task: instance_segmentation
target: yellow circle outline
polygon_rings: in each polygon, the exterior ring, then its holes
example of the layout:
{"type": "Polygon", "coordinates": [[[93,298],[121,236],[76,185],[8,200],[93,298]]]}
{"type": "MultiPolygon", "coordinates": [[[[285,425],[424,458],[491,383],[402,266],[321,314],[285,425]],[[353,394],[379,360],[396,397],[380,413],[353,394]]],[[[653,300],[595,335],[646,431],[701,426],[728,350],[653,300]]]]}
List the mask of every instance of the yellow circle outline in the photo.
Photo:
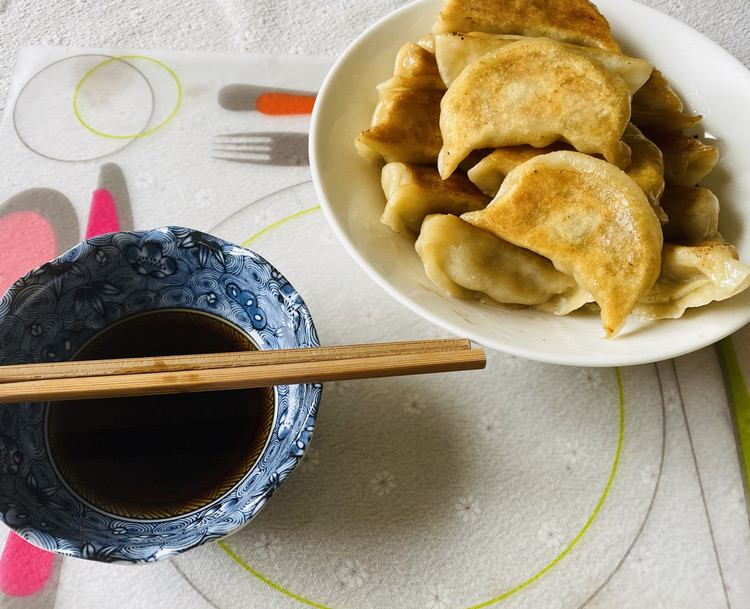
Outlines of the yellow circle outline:
{"type": "MultiPolygon", "coordinates": [[[[623,386],[619,368],[615,368],[619,400],[619,426],[617,447],[613,464],[606,486],[593,512],[577,535],[559,555],[555,557],[552,561],[530,578],[508,591],[487,601],[465,608],[469,609],[481,609],[506,598],[525,588],[535,582],[564,558],[580,540],[591,525],[598,514],[609,492],[618,468],[623,443],[625,412],[625,403],[623,386]]],[[[271,588],[296,601],[316,609],[333,609],[300,596],[278,585],[255,570],[243,560],[222,541],[216,542],[225,552],[228,556],[244,569],[271,588]]],[[[296,213],[282,219],[268,226],[246,240],[243,247],[264,233],[294,218],[320,208],[314,207],[296,213]]]]}
{"type": "Polygon", "coordinates": [[[115,139],[131,139],[147,135],[156,131],[172,119],[181,104],[182,96],[182,88],[179,80],[173,70],[163,63],[150,57],[134,55],[126,55],[108,59],[96,65],[87,72],[81,79],[76,86],[73,97],[73,107],[75,115],[81,124],[90,131],[100,136],[115,139]],[[88,125],[82,117],[79,111],[77,103],[77,98],[82,85],[91,74],[97,70],[114,61],[122,61],[128,59],[138,59],[150,61],[162,67],[171,75],[175,82],[178,94],[176,103],[173,110],[165,120],[150,129],[136,134],[128,135],[115,135],[101,132],[88,125]]]}
{"type": "Polygon", "coordinates": [[[253,241],[265,233],[287,222],[288,221],[313,211],[321,209],[320,205],[302,210],[280,220],[264,228],[253,235],[243,242],[241,243],[241,247],[246,247],[253,241]]]}

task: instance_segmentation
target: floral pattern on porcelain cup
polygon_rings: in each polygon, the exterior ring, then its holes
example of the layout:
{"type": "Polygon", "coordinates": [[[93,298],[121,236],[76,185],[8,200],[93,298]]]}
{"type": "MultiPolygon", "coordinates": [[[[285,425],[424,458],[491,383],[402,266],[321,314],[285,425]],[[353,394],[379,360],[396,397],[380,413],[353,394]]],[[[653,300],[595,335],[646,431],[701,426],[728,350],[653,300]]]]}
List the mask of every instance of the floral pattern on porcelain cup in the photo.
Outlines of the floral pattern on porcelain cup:
{"type": "MultiPolygon", "coordinates": [[[[0,299],[0,365],[68,360],[98,332],[134,315],[155,311],[187,310],[215,316],[241,330],[259,350],[319,346],[319,342],[309,311],[299,294],[280,272],[258,254],[199,231],[181,227],[164,227],[152,230],[113,233],[86,240],[58,258],[34,270],[15,282],[0,299]]],[[[205,505],[174,517],[147,519],[122,517],[86,501],[63,480],[53,462],[45,423],[50,403],[0,404],[0,518],[26,540],[44,549],[70,556],[108,562],[142,563],[158,560],[228,535],[251,520],[300,461],[310,441],[322,391],[320,383],[276,387],[274,418],[270,435],[255,465],[229,490],[205,505]]]]}

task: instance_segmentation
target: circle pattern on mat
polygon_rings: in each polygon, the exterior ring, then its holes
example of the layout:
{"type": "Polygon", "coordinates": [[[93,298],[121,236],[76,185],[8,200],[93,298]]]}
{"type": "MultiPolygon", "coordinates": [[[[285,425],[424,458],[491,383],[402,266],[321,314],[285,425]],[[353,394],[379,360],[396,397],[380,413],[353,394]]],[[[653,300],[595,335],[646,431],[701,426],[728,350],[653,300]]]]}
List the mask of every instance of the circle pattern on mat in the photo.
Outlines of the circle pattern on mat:
{"type": "Polygon", "coordinates": [[[68,162],[80,162],[102,158],[120,150],[139,137],[154,132],[173,117],[180,105],[182,92],[179,80],[168,66],[151,58],[136,56],[116,57],[100,54],[81,54],[63,58],[44,67],[26,82],[15,101],[12,117],[16,134],[26,147],[40,156],[53,160],[68,162]]]}

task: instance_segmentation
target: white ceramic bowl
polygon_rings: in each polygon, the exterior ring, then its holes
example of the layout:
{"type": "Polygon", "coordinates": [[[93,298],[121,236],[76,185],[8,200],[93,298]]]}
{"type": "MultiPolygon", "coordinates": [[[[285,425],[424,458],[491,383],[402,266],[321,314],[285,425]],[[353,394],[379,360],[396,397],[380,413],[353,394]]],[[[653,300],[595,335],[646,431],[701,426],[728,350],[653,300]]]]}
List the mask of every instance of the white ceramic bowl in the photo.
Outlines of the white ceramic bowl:
{"type": "MultiPolygon", "coordinates": [[[[561,364],[595,366],[631,365],[667,359],[707,346],[744,326],[750,319],[750,290],[732,299],[689,311],[679,320],[645,322],[632,315],[621,334],[614,339],[605,340],[599,315],[590,311],[559,317],[530,310],[511,311],[445,296],[428,280],[412,243],[379,222],[385,199],[380,185],[378,168],[358,157],[352,142],[357,134],[368,127],[377,100],[376,85],[391,76],[397,51],[405,42],[416,41],[428,33],[442,5],[442,0],[419,0],[396,11],[363,33],[341,56],[328,75],[319,93],[312,119],[310,148],[312,172],[317,193],[330,225],[353,258],[384,289],[411,310],[454,334],[465,336],[486,347],[536,360],[561,364]]],[[[746,104],[750,96],[750,73],[742,64],[712,41],[685,25],[653,9],[628,0],[596,0],[596,4],[608,20],[625,53],[648,59],[667,77],[684,100],[689,111],[702,114],[707,137],[715,138],[722,154],[719,164],[703,183],[717,194],[721,203],[720,229],[727,240],[737,245],[742,260],[750,263],[750,234],[745,226],[748,216],[746,202],[750,200],[750,123],[746,119],[746,104]]]]}

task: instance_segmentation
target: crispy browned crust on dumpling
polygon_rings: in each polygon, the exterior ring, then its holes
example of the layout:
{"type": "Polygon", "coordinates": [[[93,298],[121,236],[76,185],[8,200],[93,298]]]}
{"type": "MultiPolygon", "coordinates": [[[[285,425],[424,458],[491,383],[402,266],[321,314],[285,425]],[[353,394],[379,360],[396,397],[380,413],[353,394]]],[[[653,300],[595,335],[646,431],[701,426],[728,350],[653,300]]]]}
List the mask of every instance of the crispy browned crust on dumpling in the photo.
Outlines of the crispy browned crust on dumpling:
{"type": "Polygon", "coordinates": [[[400,48],[394,66],[394,75],[377,86],[378,102],[373,113],[370,128],[360,133],[355,139],[355,146],[360,156],[372,162],[400,162],[420,164],[435,164],[443,141],[439,129],[440,104],[445,88],[438,71],[434,56],[415,43],[406,43],[400,48]]]}
{"type": "Polygon", "coordinates": [[[661,72],[657,69],[653,69],[651,75],[644,85],[633,95],[632,104],[632,122],[641,128],[657,126],[668,129],[679,131],[694,126],[703,118],[699,115],[691,115],[684,112],[684,104],[661,72]]]}
{"type": "Polygon", "coordinates": [[[476,227],[453,215],[433,214],[425,219],[415,246],[429,278],[451,296],[501,304],[533,306],[555,314],[566,314],[592,300],[591,296],[576,284],[573,278],[557,270],[549,260],[535,253],[507,242],[489,232],[476,227]]]}
{"type": "Polygon", "coordinates": [[[537,147],[544,147],[558,140],[570,143],[576,150],[590,154],[600,154],[615,165],[626,167],[630,160],[630,150],[621,140],[630,117],[630,93],[623,79],[607,69],[598,61],[563,44],[545,38],[531,38],[517,41],[485,55],[468,65],[446,91],[441,104],[440,123],[443,145],[437,167],[442,177],[447,178],[472,150],[527,144],[537,147]]]}
{"type": "Polygon", "coordinates": [[[646,319],[679,318],[688,308],[704,306],[712,302],[730,298],[742,292],[750,287],[750,267],[740,262],[736,247],[719,239],[694,243],[673,244],[665,242],[662,255],[662,269],[658,279],[636,308],[636,313],[646,319]]]}
{"type": "Polygon", "coordinates": [[[668,217],[660,205],[660,201],[665,189],[664,168],[663,156],[659,147],[646,137],[636,126],[631,123],[627,127],[623,136],[623,140],[631,148],[631,162],[625,171],[643,190],[662,224],[667,223],[668,217]]]}
{"type": "Polygon", "coordinates": [[[659,128],[649,128],[643,130],[645,135],[659,147],[662,152],[664,163],[664,173],[666,184],[672,184],[690,186],[696,185],[710,173],[719,160],[719,151],[717,147],[705,144],[699,139],[676,131],[659,128]]]}
{"type": "Polygon", "coordinates": [[[609,24],[593,4],[586,0],[446,0],[436,22],[431,29],[431,33],[454,32],[471,32],[475,31],[502,34],[515,34],[527,36],[540,36],[590,47],[597,47],[612,50],[620,50],[612,35],[609,24]]]}
{"type": "Polygon", "coordinates": [[[443,143],[439,127],[440,102],[444,92],[430,89],[414,90],[405,89],[383,93],[374,113],[372,126],[358,135],[355,140],[356,149],[363,158],[375,162],[401,162],[417,164],[435,164],[443,143]]]}
{"type": "Polygon", "coordinates": [[[461,218],[510,242],[533,251],[551,260],[557,269],[572,276],[578,284],[592,295],[599,306],[606,337],[614,336],[659,275],[662,232],[660,223],[641,188],[621,170],[603,160],[575,152],[561,151],[533,158],[509,173],[495,199],[485,210],[463,214],[461,218]]]}
{"type": "Polygon", "coordinates": [[[685,240],[696,242],[702,241],[712,236],[718,231],[719,201],[713,192],[706,188],[675,185],[668,185],[660,202],[669,219],[668,223],[663,228],[664,236],[666,241],[678,241],[685,240]]]}
{"type": "Polygon", "coordinates": [[[481,209],[487,206],[491,199],[480,191],[463,173],[456,172],[446,180],[442,180],[434,166],[418,165],[411,165],[403,163],[387,163],[381,171],[381,184],[386,197],[386,206],[381,217],[381,222],[409,238],[416,239],[425,216],[438,213],[459,215],[466,212],[481,209]]]}

